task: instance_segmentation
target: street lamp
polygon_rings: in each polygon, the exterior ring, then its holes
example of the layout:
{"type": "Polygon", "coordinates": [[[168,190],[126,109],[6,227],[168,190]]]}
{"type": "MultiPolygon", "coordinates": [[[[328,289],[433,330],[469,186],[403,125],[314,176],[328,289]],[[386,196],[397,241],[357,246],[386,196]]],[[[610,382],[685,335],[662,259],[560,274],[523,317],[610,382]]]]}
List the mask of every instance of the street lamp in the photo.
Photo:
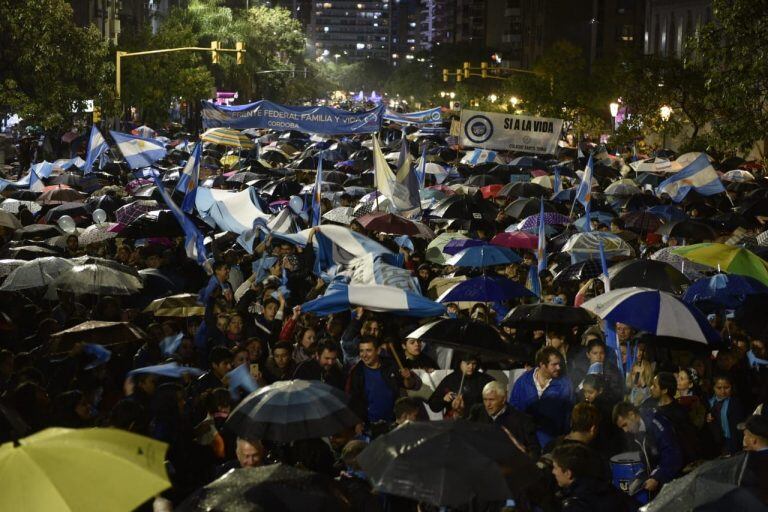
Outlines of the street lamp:
{"type": "Polygon", "coordinates": [[[615,133],[615,127],[616,129],[615,121],[619,108],[619,104],[616,102],[611,102],[609,105],[610,112],[612,120],[612,133],[615,133]]]}
{"type": "Polygon", "coordinates": [[[518,97],[514,96],[512,96],[509,100],[513,108],[517,108],[515,107],[520,103],[520,99],[518,97]]]}
{"type": "Polygon", "coordinates": [[[663,138],[662,149],[666,149],[667,124],[673,111],[671,107],[667,105],[660,106],[660,116],[663,123],[663,138]]]}
{"type": "Polygon", "coordinates": [[[497,101],[498,97],[497,95],[493,94],[492,94],[487,98],[492,102],[490,103],[495,103],[497,101]]]}
{"type": "Polygon", "coordinates": [[[445,91],[441,91],[440,93],[440,97],[443,98],[445,98],[447,94],[445,91]]]}
{"type": "Polygon", "coordinates": [[[456,93],[455,92],[452,92],[448,93],[448,96],[452,99],[454,99],[456,95],[456,93]]]}

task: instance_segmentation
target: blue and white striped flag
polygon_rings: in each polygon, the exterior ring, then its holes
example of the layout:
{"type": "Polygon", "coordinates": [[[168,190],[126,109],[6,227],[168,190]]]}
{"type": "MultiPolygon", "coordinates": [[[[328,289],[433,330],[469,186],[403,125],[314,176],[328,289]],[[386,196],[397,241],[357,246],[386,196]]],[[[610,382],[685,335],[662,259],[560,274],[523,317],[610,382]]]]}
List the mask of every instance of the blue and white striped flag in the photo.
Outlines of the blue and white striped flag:
{"type": "Polygon", "coordinates": [[[301,306],[302,312],[313,313],[319,316],[324,316],[329,314],[348,310],[353,306],[362,306],[369,310],[389,312],[406,316],[423,317],[439,316],[445,313],[445,306],[429,299],[415,292],[392,286],[380,285],[350,285],[334,282],[328,288],[324,296],[305,303],[301,306]]]}
{"type": "Polygon", "coordinates": [[[538,297],[541,298],[542,291],[541,288],[541,283],[539,275],[537,266],[530,265],[525,285],[527,289],[528,289],[538,297]]]}
{"type": "Polygon", "coordinates": [[[322,188],[323,164],[322,156],[318,158],[318,165],[315,184],[313,189],[311,210],[312,212],[311,226],[313,227],[321,225],[321,210],[322,188]]]}
{"type": "Polygon", "coordinates": [[[674,202],[681,202],[690,191],[694,190],[700,194],[706,196],[714,195],[718,193],[725,192],[725,188],[722,183],[716,171],[709,161],[708,157],[704,153],[700,153],[681,170],[660,184],[656,190],[657,197],[665,193],[669,195],[674,202]]]}
{"type": "Polygon", "coordinates": [[[197,144],[194,149],[182,172],[180,174],[179,181],[175,189],[185,194],[181,209],[187,213],[192,213],[195,203],[196,194],[199,180],[199,169],[200,167],[202,144],[197,144]]]}
{"type": "Polygon", "coordinates": [[[591,231],[590,214],[591,216],[591,190],[593,175],[593,157],[591,153],[576,194],[575,201],[577,201],[583,205],[585,209],[585,218],[586,220],[584,229],[585,233],[591,231]]]}
{"type": "Polygon", "coordinates": [[[109,147],[106,141],[98,128],[94,125],[92,127],[88,143],[85,164],[83,170],[84,174],[88,174],[92,170],[92,166],[109,147]]]}
{"type": "Polygon", "coordinates": [[[155,162],[165,157],[167,152],[163,143],[158,140],[140,137],[113,131],[110,132],[125,160],[132,169],[139,169],[150,166],[155,162]]]}
{"type": "Polygon", "coordinates": [[[605,253],[604,244],[602,238],[599,241],[599,248],[601,267],[602,272],[600,278],[604,282],[605,293],[610,292],[610,283],[608,269],[607,261],[605,253]]]}
{"type": "Polygon", "coordinates": [[[207,259],[203,235],[190,219],[173,201],[164,187],[160,178],[161,177],[155,176],[154,181],[158,191],[168,207],[175,217],[185,234],[185,251],[188,257],[198,262],[198,264],[203,265],[207,259]]]}
{"type": "Polygon", "coordinates": [[[483,163],[491,163],[496,161],[497,153],[496,151],[477,148],[472,151],[474,152],[465,155],[461,162],[470,165],[475,165],[483,163]]]}
{"type": "Polygon", "coordinates": [[[417,176],[419,184],[419,188],[422,189],[425,187],[426,172],[427,156],[427,145],[425,142],[422,147],[422,151],[421,158],[419,164],[419,171],[417,176]]]}
{"type": "Polygon", "coordinates": [[[562,191],[562,180],[559,168],[554,166],[553,175],[553,197],[562,191]]]}

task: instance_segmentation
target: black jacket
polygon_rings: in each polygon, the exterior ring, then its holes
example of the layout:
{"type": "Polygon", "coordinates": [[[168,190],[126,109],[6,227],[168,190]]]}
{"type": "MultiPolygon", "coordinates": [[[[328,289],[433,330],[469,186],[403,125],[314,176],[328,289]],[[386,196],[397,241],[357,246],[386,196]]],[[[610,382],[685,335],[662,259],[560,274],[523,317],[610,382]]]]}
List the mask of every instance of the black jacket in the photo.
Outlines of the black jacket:
{"type": "MultiPolygon", "coordinates": [[[[364,363],[360,360],[351,369],[348,376],[346,386],[346,391],[350,396],[349,408],[364,422],[368,423],[368,406],[365,389],[364,363]]],[[[397,396],[401,394],[401,388],[405,388],[405,384],[397,368],[393,363],[386,359],[380,359],[380,370],[382,373],[385,384],[392,390],[394,395],[397,396]]],[[[412,389],[417,389],[420,385],[420,380],[413,374],[410,384],[412,389]]]]}
{"type": "Polygon", "coordinates": [[[526,452],[534,459],[538,458],[541,450],[536,434],[534,421],[530,416],[508,405],[506,406],[505,410],[494,419],[487,412],[482,403],[473,406],[470,412],[469,419],[481,423],[491,424],[492,423],[509,431],[515,438],[519,442],[526,448],[526,452]]]}
{"type": "Polygon", "coordinates": [[[590,478],[577,478],[572,485],[563,490],[562,512],[628,512],[637,510],[639,506],[632,498],[617,489],[607,482],[590,478]]]}
{"type": "Polygon", "coordinates": [[[479,403],[482,404],[482,390],[487,383],[495,380],[488,375],[477,371],[470,376],[464,378],[462,384],[462,373],[459,369],[446,376],[441,382],[440,382],[428,401],[429,407],[435,412],[440,412],[450,407],[450,403],[445,402],[444,398],[447,392],[454,392],[463,396],[465,409],[465,414],[469,413],[474,405],[479,403]]]}
{"type": "Polygon", "coordinates": [[[336,366],[326,372],[316,359],[312,358],[299,364],[293,375],[293,379],[314,380],[318,380],[337,388],[341,390],[345,390],[345,377],[342,370],[336,366]]]}

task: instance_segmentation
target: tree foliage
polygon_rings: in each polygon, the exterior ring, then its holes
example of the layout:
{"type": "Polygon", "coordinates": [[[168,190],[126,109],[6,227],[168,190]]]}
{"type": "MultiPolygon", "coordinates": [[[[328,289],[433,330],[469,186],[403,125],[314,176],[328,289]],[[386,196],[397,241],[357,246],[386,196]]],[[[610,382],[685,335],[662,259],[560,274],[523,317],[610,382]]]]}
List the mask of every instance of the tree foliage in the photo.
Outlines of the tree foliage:
{"type": "Polygon", "coordinates": [[[74,25],[71,6],[64,0],[0,0],[0,90],[0,110],[4,113],[15,112],[31,123],[38,123],[46,128],[59,127],[71,119],[73,108],[82,108],[85,100],[99,98],[111,84],[110,69],[107,59],[107,47],[96,28],[83,29],[74,25]]]}

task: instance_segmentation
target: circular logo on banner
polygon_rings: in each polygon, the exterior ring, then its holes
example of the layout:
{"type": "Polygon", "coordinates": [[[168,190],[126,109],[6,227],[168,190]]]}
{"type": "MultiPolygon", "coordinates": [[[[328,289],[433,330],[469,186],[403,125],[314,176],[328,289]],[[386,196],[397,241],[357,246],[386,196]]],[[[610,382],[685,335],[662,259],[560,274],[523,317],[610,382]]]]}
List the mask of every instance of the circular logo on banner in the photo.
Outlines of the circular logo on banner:
{"type": "Polygon", "coordinates": [[[431,117],[432,121],[438,122],[441,121],[442,117],[440,112],[438,111],[436,111],[432,113],[430,117],[431,117]]]}
{"type": "Polygon", "coordinates": [[[493,125],[488,117],[481,115],[477,115],[472,117],[466,122],[464,130],[466,137],[472,142],[476,144],[481,144],[489,140],[493,134],[493,125]]]}

